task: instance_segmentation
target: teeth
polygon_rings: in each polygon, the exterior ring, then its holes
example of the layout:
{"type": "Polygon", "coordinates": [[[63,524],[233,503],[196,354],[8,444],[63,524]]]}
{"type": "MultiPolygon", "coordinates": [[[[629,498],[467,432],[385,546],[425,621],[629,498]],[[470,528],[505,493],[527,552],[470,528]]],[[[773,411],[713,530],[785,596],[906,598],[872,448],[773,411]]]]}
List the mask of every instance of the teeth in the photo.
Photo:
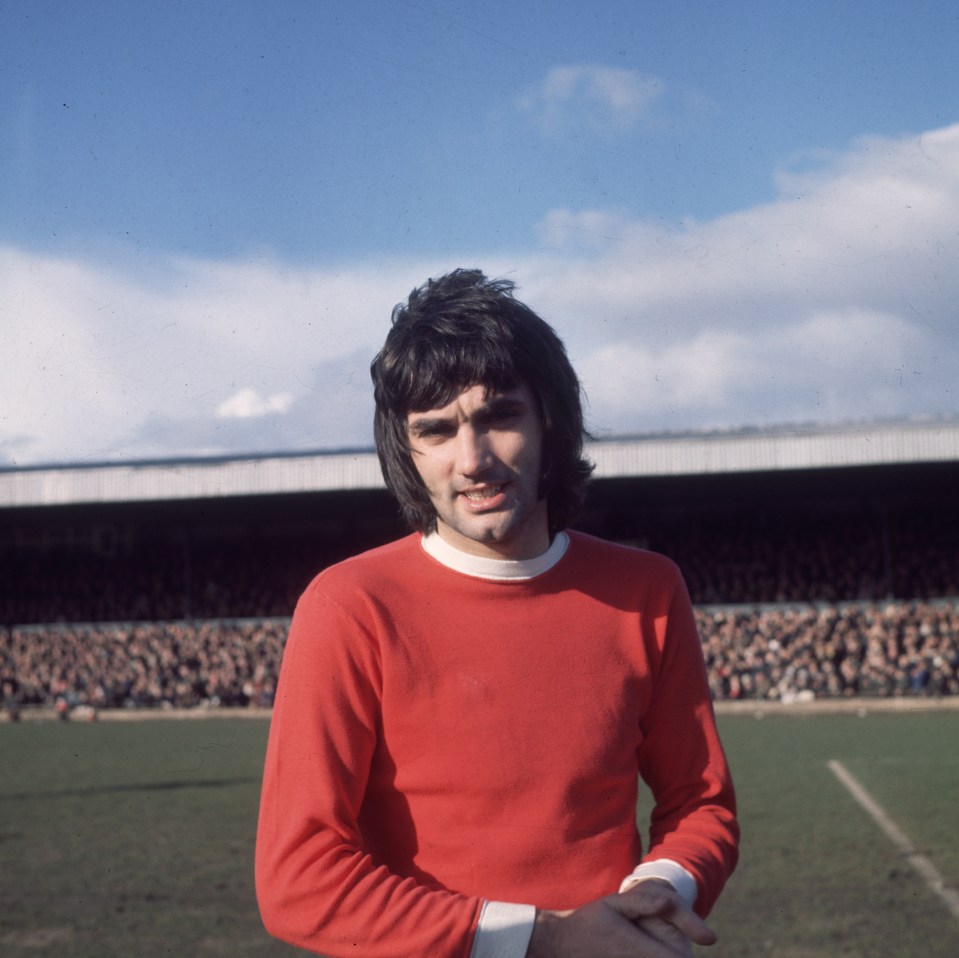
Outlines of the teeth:
{"type": "Polygon", "coordinates": [[[474,501],[478,501],[492,497],[499,493],[503,487],[501,486],[488,487],[481,490],[473,491],[468,491],[464,493],[467,498],[474,501]]]}

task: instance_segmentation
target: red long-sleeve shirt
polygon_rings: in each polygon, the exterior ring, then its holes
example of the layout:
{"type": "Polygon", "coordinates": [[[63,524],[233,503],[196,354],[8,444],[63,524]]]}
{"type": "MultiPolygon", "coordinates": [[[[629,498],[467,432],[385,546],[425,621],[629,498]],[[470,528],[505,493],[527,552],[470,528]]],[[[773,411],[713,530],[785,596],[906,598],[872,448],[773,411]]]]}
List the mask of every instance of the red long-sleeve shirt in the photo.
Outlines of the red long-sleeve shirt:
{"type": "Polygon", "coordinates": [[[656,802],[645,860],[669,857],[696,879],[698,912],[707,914],[735,863],[738,836],[731,781],[716,731],[699,643],[687,594],[675,565],[659,556],[572,533],[566,554],[550,569],[528,580],[491,581],[451,570],[425,553],[417,534],[333,567],[317,576],[297,606],[283,663],[267,752],[257,844],[257,891],[265,924],[278,937],[328,956],[468,958],[484,899],[569,909],[614,891],[643,856],[635,821],[638,774],[649,784],[656,802]]]}

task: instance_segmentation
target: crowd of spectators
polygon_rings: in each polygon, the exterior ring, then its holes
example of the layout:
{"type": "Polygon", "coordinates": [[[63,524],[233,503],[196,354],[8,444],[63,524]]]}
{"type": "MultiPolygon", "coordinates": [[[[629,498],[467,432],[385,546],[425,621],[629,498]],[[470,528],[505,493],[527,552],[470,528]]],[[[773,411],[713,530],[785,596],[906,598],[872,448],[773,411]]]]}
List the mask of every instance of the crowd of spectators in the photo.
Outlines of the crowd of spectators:
{"type": "Polygon", "coordinates": [[[164,542],[149,542],[141,548],[109,555],[71,551],[28,553],[10,561],[3,569],[4,587],[0,594],[0,624],[76,622],[145,621],[288,615],[311,576],[331,560],[324,552],[307,544],[279,546],[226,543],[217,548],[194,549],[188,556],[164,542]]]}
{"type": "MultiPolygon", "coordinates": [[[[637,543],[673,557],[684,572],[696,610],[715,699],[795,700],[857,696],[959,695],[959,521],[956,514],[930,513],[878,524],[867,517],[715,519],[651,527],[637,543]]],[[[279,542],[205,543],[185,551],[170,540],[104,554],[62,549],[0,555],[0,695],[10,709],[36,705],[94,709],[270,706],[291,610],[312,574],[357,542],[327,541],[321,553],[314,538],[304,536],[279,542]]]]}
{"type": "MultiPolygon", "coordinates": [[[[959,694],[959,601],[756,608],[728,607],[696,610],[712,690],[715,700],[799,701],[841,697],[943,696],[959,694]]],[[[269,707],[272,703],[288,625],[287,619],[85,625],[31,626],[0,629],[0,684],[7,707],[54,706],[65,712],[80,706],[95,710],[110,708],[269,707]]]]}
{"type": "Polygon", "coordinates": [[[693,599],[698,604],[740,603],[878,601],[889,599],[927,599],[959,595],[959,516],[932,512],[895,516],[882,524],[872,516],[791,517],[744,522],[740,516],[667,526],[654,531],[639,542],[671,557],[681,566],[693,599]]]}
{"type": "Polygon", "coordinates": [[[829,605],[796,607],[703,609],[697,612],[711,688],[716,701],[741,699],[792,702],[841,697],[947,696],[959,694],[959,602],[942,600],[937,602],[829,605]]]}
{"type": "MultiPolygon", "coordinates": [[[[872,518],[846,516],[815,520],[803,517],[713,519],[661,524],[630,540],[672,557],[681,566],[695,604],[921,599],[959,595],[959,515],[934,514],[892,518],[884,528],[872,518]]],[[[312,575],[325,565],[372,543],[332,540],[322,544],[306,535],[299,539],[212,542],[185,547],[172,540],[145,541],[108,554],[62,548],[5,555],[0,545],[0,624],[230,618],[287,616],[312,575]]],[[[610,538],[621,538],[615,528],[607,531],[610,538]]]]}
{"type": "Polygon", "coordinates": [[[0,629],[0,686],[7,709],[25,706],[53,706],[62,711],[82,706],[94,710],[114,708],[271,707],[289,622],[284,620],[209,621],[188,622],[31,626],[0,629]]]}

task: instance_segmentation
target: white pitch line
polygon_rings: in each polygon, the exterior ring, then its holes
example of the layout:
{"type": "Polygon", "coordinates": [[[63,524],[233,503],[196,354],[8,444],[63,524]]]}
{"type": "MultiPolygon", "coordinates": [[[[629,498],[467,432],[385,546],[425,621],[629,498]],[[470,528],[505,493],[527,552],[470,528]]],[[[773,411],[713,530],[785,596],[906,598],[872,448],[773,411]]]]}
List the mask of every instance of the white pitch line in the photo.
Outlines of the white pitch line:
{"type": "Polygon", "coordinates": [[[826,764],[857,802],[872,818],[936,895],[941,899],[954,917],[959,921],[959,892],[947,886],[943,877],[928,857],[919,852],[907,834],[897,825],[845,767],[839,760],[831,760],[826,764]]]}

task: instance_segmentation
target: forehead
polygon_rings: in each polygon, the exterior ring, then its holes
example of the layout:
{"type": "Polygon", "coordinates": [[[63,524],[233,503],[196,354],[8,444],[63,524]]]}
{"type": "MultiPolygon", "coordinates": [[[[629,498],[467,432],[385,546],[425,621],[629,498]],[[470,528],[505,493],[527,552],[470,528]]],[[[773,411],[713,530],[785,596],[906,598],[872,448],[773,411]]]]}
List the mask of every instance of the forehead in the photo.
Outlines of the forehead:
{"type": "Polygon", "coordinates": [[[518,403],[525,406],[534,405],[534,400],[531,389],[523,382],[515,386],[503,389],[477,384],[465,388],[457,393],[445,404],[425,409],[411,410],[406,417],[408,423],[425,415],[432,417],[455,416],[485,410],[504,403],[518,403]]]}

